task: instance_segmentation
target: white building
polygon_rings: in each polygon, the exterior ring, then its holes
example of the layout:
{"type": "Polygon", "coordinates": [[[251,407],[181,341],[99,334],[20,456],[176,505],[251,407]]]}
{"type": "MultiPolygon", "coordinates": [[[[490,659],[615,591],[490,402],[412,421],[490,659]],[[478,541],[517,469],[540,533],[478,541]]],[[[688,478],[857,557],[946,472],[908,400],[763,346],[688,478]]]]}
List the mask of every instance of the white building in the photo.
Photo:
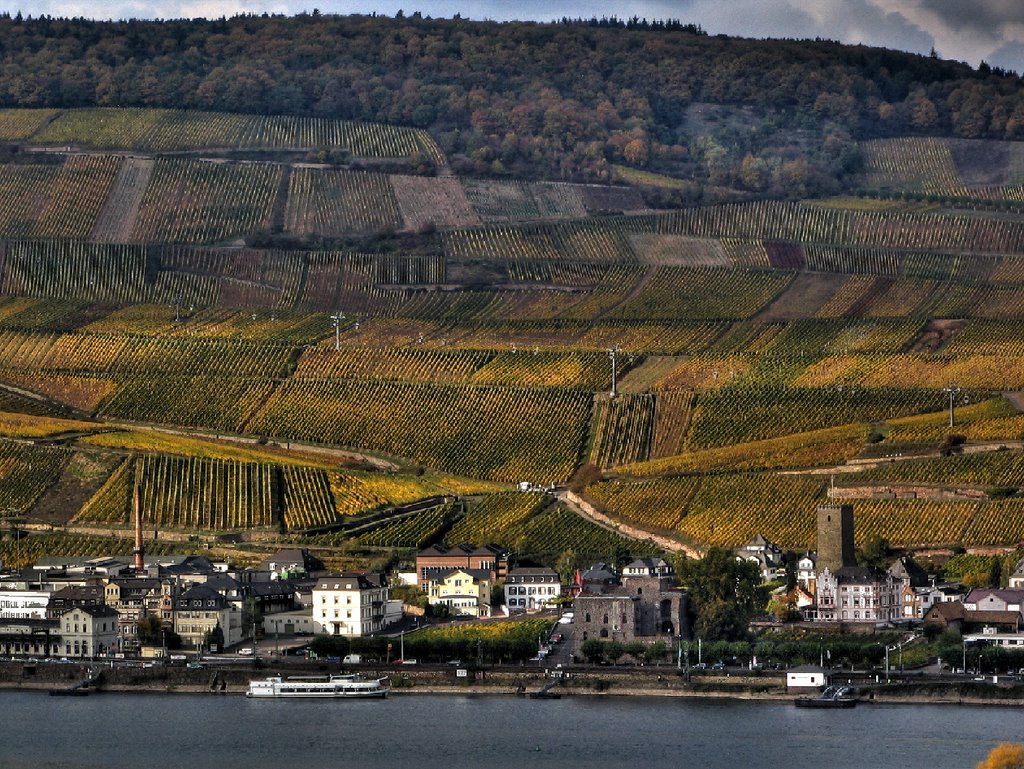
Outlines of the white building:
{"type": "Polygon", "coordinates": [[[114,651],[118,643],[118,615],[115,609],[103,605],[74,607],[60,616],[60,631],[64,648],[64,657],[92,657],[105,655],[114,651]]]}
{"type": "Polygon", "coordinates": [[[877,569],[863,567],[848,566],[837,569],[834,573],[826,568],[817,575],[817,620],[824,622],[853,623],[877,623],[892,622],[900,618],[902,583],[890,574],[877,569]]]}
{"type": "Polygon", "coordinates": [[[6,590],[0,590],[0,619],[45,619],[50,595],[49,591],[19,590],[6,590]]]}
{"type": "Polygon", "coordinates": [[[787,690],[801,690],[818,689],[828,684],[831,675],[830,671],[816,665],[803,665],[787,670],[787,690]]]}
{"type": "Polygon", "coordinates": [[[351,572],[324,576],[318,579],[312,591],[313,632],[320,634],[351,636],[368,636],[385,628],[388,623],[388,588],[384,574],[362,574],[351,572]]]}
{"type": "Polygon", "coordinates": [[[547,608],[561,595],[561,585],[559,576],[554,570],[543,567],[524,567],[509,570],[504,589],[505,604],[511,611],[518,611],[547,608]]]}

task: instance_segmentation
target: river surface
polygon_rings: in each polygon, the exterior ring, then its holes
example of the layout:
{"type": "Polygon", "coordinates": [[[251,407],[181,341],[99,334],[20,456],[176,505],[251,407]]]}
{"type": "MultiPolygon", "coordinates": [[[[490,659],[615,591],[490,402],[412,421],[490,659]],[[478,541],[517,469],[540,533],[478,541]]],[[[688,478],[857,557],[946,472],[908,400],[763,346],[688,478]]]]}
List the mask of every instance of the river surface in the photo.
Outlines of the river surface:
{"type": "Polygon", "coordinates": [[[382,701],[247,700],[241,695],[108,693],[79,698],[49,697],[45,693],[0,691],[0,767],[7,769],[362,769],[406,767],[413,769],[531,769],[535,767],[642,769],[772,769],[790,766],[811,769],[972,769],[999,740],[1024,741],[1024,708],[939,705],[861,705],[852,710],[802,710],[787,702],[631,697],[578,697],[541,701],[500,696],[396,695],[382,701]]]}

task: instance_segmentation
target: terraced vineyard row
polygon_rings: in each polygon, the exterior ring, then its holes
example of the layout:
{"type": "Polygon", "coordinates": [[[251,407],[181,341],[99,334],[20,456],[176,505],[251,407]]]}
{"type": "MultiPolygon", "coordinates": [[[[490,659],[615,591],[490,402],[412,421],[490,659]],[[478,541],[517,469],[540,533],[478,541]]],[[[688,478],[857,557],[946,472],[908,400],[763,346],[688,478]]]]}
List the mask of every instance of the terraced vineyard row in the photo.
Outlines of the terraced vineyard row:
{"type": "Polygon", "coordinates": [[[847,477],[843,484],[859,485],[865,482],[913,483],[922,484],[962,484],[986,486],[1024,486],[1024,454],[1020,451],[1005,450],[993,452],[903,461],[879,466],[847,477]]]}
{"type": "Polygon", "coordinates": [[[135,421],[204,428],[232,432],[241,432],[256,408],[264,401],[274,388],[275,383],[269,380],[253,378],[218,378],[206,376],[163,376],[144,379],[118,379],[116,392],[99,409],[100,415],[135,421]]]}
{"type": "Polygon", "coordinates": [[[295,168],[290,175],[287,206],[285,213],[285,230],[301,234],[342,235],[349,233],[402,227],[403,222],[399,209],[387,177],[381,174],[335,170],[295,168]]]}
{"type": "Polygon", "coordinates": [[[451,258],[460,260],[477,259],[492,259],[565,260],[591,262],[634,261],[635,255],[623,229],[600,222],[566,222],[551,224],[534,224],[515,226],[498,225],[446,231],[442,234],[445,253],[451,258]]]}
{"type": "Polygon", "coordinates": [[[217,531],[268,527],[274,525],[271,478],[271,466],[221,460],[145,455],[123,464],[72,521],[81,524],[105,524],[117,527],[133,526],[132,511],[134,488],[138,486],[144,525],[162,528],[217,531]]]}
{"type": "Polygon", "coordinates": [[[267,164],[206,162],[174,159],[158,159],[141,204],[132,238],[137,241],[208,243],[237,238],[256,231],[270,231],[271,215],[283,172],[280,166],[267,164]]]}
{"type": "MultiPolygon", "coordinates": [[[[461,503],[449,503],[437,506],[393,522],[364,534],[358,538],[361,545],[392,548],[423,548],[437,539],[439,535],[458,514],[461,509],[461,503]]],[[[327,535],[322,538],[315,538],[311,543],[325,542],[337,547],[345,539],[337,535],[327,535]]]]}
{"type": "Polygon", "coordinates": [[[560,505],[555,505],[532,517],[523,525],[517,540],[513,543],[518,556],[524,559],[531,558],[543,563],[553,564],[560,554],[570,550],[583,562],[605,561],[611,563],[624,558],[643,557],[660,553],[662,549],[650,541],[642,541],[623,537],[585,520],[560,505]]]}
{"type": "Polygon", "coordinates": [[[658,232],[706,237],[747,238],[813,243],[905,249],[919,251],[958,251],[994,254],[1024,254],[1024,223],[995,218],[934,215],[892,211],[878,212],[844,210],[805,204],[768,201],[687,209],[657,217],[658,232]]]}
{"type": "Polygon", "coordinates": [[[942,357],[902,355],[898,356],[837,356],[825,358],[811,366],[794,381],[797,386],[827,387],[832,386],[876,388],[910,388],[942,390],[951,381],[966,389],[989,391],[1024,388],[1024,356],[975,355],[958,357],[942,357]]]}
{"type": "Polygon", "coordinates": [[[723,270],[710,268],[696,269],[669,267],[661,267],[656,270],[647,283],[644,291],[615,308],[607,317],[621,319],[660,319],[696,320],[750,317],[784,290],[792,278],[792,274],[762,271],[723,270]]]}
{"type": "Polygon", "coordinates": [[[696,477],[681,477],[654,481],[634,482],[609,481],[596,484],[586,488],[586,496],[597,504],[599,508],[638,525],[664,531],[676,531],[685,516],[691,501],[701,485],[701,479],[696,477]]]}
{"type": "MultiPolygon", "coordinates": [[[[524,350],[500,353],[472,374],[472,382],[479,384],[493,384],[528,387],[558,387],[597,390],[610,387],[611,365],[607,355],[599,353],[559,353],[524,350]]],[[[620,377],[628,363],[620,357],[615,365],[620,377]]]]}
{"type": "Polygon", "coordinates": [[[421,478],[374,473],[362,473],[355,471],[329,474],[330,485],[338,515],[349,516],[390,506],[400,506],[441,493],[441,489],[432,483],[421,478]]]}
{"type": "Polygon", "coordinates": [[[290,381],[280,386],[248,426],[249,432],[364,448],[409,457],[436,468],[465,475],[511,481],[529,480],[547,482],[568,478],[580,457],[589,409],[590,394],[554,389],[539,391],[508,388],[317,380],[290,381]]]}
{"type": "Polygon", "coordinates": [[[861,144],[864,157],[864,170],[867,185],[873,188],[904,190],[966,197],[970,194],[964,185],[956,168],[948,143],[940,138],[924,137],[889,139],[868,141],[861,144]]]}
{"type": "MultiPolygon", "coordinates": [[[[262,310],[257,312],[221,307],[198,309],[179,308],[179,319],[176,320],[175,306],[163,304],[134,305],[117,310],[83,327],[82,333],[93,334],[251,340],[273,344],[307,344],[327,336],[331,330],[329,317],[324,313],[302,313],[284,310],[262,310]]],[[[0,327],[6,324],[0,319],[0,327]]]]}
{"type": "Polygon", "coordinates": [[[43,109],[0,109],[0,141],[18,141],[26,139],[34,134],[49,120],[61,112],[55,109],[41,108],[43,109]]]}
{"type": "Polygon", "coordinates": [[[183,374],[199,371],[214,375],[272,377],[284,375],[291,349],[286,345],[236,340],[192,337],[170,338],[82,334],[43,334],[0,330],[0,366],[6,368],[132,376],[183,374]]]}
{"type": "Polygon", "coordinates": [[[64,467],[71,457],[71,452],[63,448],[27,445],[0,439],[0,509],[5,517],[22,514],[27,511],[50,486],[57,481],[64,467]]]}
{"type": "Polygon", "coordinates": [[[300,358],[295,373],[296,379],[390,379],[416,382],[455,383],[467,382],[493,356],[486,352],[457,351],[451,352],[403,348],[345,348],[337,351],[330,340],[318,346],[307,349],[300,358]]]}
{"type": "Polygon", "coordinates": [[[454,543],[469,543],[477,546],[493,543],[511,544],[518,537],[526,521],[550,504],[550,499],[543,494],[533,493],[508,492],[487,495],[480,501],[469,506],[467,512],[450,530],[447,535],[447,541],[454,543]]]}
{"type": "Polygon", "coordinates": [[[320,469],[288,466],[282,469],[281,478],[284,488],[284,503],[283,520],[285,528],[291,531],[300,530],[329,525],[336,521],[337,515],[330,480],[326,471],[320,469]]]}
{"type": "Polygon", "coordinates": [[[262,149],[348,149],[354,156],[406,158],[420,152],[436,163],[443,163],[443,154],[425,131],[388,125],[306,117],[260,116],[176,110],[96,108],[64,111],[41,131],[31,136],[32,143],[65,145],[72,144],[95,147],[139,150],[156,152],[213,148],[262,149]]]}
{"type": "Polygon", "coordinates": [[[944,406],[943,394],[939,391],[905,388],[867,388],[863,387],[805,388],[778,386],[745,386],[724,388],[706,393],[699,398],[690,430],[689,447],[693,449],[709,448],[747,442],[858,422],[867,423],[927,412],[941,412],[944,406]]]}
{"type": "Polygon", "coordinates": [[[86,238],[94,226],[109,192],[120,162],[118,157],[90,156],[71,156],[60,166],[46,164],[0,165],[0,237],[75,238],[86,238]]]}
{"type": "Polygon", "coordinates": [[[621,395],[613,400],[602,397],[595,402],[593,434],[590,456],[590,463],[602,468],[642,461],[648,457],[652,438],[655,406],[654,396],[647,394],[635,395],[621,395]]]}

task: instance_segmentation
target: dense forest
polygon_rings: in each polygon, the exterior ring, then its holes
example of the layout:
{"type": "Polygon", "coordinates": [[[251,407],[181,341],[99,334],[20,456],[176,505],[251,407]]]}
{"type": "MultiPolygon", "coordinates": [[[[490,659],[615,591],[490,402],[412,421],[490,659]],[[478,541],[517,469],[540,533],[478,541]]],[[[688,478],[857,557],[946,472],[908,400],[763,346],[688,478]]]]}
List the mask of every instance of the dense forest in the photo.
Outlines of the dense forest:
{"type": "Polygon", "coordinates": [[[692,25],[570,21],[554,24],[476,22],[411,16],[327,16],[316,13],[290,18],[264,15],[204,20],[101,22],[3,16],[0,20],[0,107],[140,106],[348,118],[426,128],[441,144],[457,172],[487,175],[530,175],[577,181],[610,181],[621,167],[654,171],[686,181],[664,194],[682,199],[711,196],[716,188],[793,197],[833,192],[858,165],[857,139],[911,134],[1004,139],[1024,139],[1024,90],[1013,73],[886,50],[821,41],[755,41],[707,35],[692,25]]]}

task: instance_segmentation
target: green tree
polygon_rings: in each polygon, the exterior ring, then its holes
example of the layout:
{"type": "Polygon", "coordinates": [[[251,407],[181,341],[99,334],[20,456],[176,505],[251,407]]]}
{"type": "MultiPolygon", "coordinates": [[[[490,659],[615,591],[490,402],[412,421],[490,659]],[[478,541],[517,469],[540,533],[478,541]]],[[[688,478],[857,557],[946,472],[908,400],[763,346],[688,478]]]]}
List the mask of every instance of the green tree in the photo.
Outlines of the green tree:
{"type": "Polygon", "coordinates": [[[874,535],[864,542],[861,554],[861,560],[866,565],[876,567],[882,567],[890,554],[890,546],[888,541],[884,538],[878,535],[874,535]]]}
{"type": "Polygon", "coordinates": [[[614,663],[616,662],[627,653],[627,649],[626,645],[618,641],[610,641],[605,643],[604,653],[607,658],[614,663]]]}
{"type": "Polygon", "coordinates": [[[159,617],[155,615],[149,615],[138,620],[136,624],[136,635],[138,642],[142,645],[152,646],[161,645],[163,640],[163,625],[159,617]]]}
{"type": "Polygon", "coordinates": [[[754,563],[737,560],[729,551],[719,548],[711,548],[702,559],[685,561],[681,579],[690,589],[691,610],[695,618],[694,626],[698,636],[706,640],[737,640],[745,637],[750,620],[758,613],[764,610],[767,600],[767,589],[762,585],[760,572],[754,563]]]}
{"type": "Polygon", "coordinates": [[[581,644],[580,650],[584,657],[590,664],[595,664],[605,659],[605,643],[597,639],[588,639],[581,644]]]}

